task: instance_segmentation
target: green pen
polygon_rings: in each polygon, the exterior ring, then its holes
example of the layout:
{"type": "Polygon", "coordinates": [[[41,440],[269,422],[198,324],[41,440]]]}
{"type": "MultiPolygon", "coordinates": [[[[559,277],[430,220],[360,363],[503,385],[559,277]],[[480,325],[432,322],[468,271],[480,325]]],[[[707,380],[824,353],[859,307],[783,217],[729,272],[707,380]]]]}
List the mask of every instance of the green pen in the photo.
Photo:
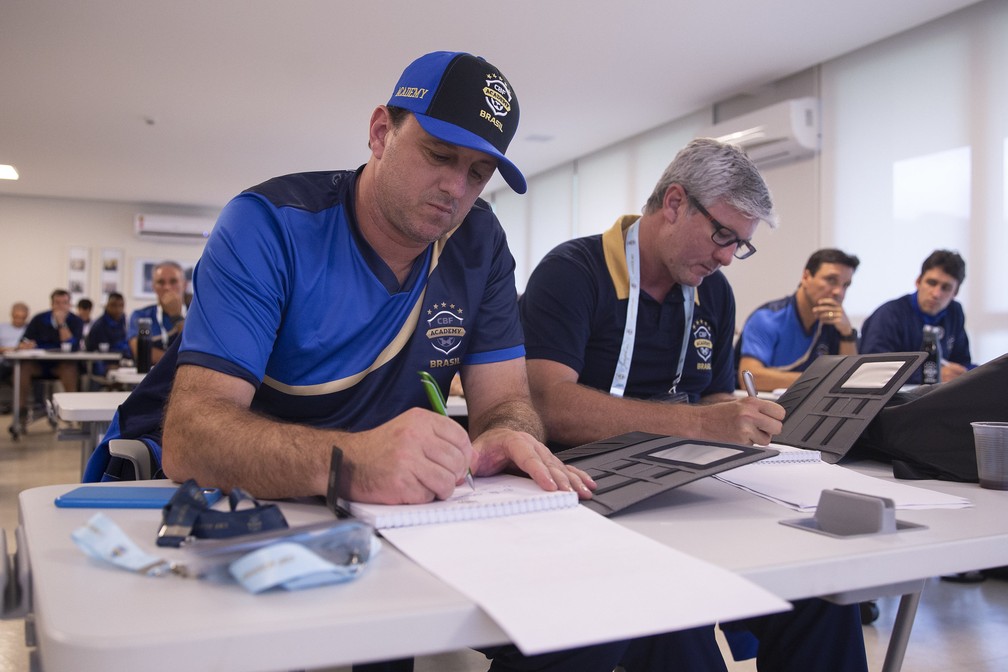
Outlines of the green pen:
{"type": "MultiPolygon", "coordinates": [[[[440,389],[435,379],[427,371],[418,371],[430,404],[433,410],[438,413],[447,417],[446,405],[440,389]]],[[[470,469],[467,468],[466,483],[475,491],[474,479],[470,469]]]]}

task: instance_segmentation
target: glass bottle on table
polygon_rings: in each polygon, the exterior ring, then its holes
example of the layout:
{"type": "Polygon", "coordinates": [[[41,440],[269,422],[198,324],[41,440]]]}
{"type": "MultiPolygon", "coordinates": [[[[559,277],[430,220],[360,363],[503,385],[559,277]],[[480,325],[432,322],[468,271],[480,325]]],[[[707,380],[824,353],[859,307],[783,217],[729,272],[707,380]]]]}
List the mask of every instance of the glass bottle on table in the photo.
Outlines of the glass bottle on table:
{"type": "Polygon", "coordinates": [[[927,355],[923,365],[923,377],[922,382],[925,384],[936,384],[941,382],[941,349],[938,328],[932,325],[924,325],[923,332],[922,349],[927,355]]]}
{"type": "Polygon", "coordinates": [[[136,366],[138,373],[148,373],[151,367],[151,340],[152,320],[149,318],[139,318],[137,322],[138,326],[136,366]]]}

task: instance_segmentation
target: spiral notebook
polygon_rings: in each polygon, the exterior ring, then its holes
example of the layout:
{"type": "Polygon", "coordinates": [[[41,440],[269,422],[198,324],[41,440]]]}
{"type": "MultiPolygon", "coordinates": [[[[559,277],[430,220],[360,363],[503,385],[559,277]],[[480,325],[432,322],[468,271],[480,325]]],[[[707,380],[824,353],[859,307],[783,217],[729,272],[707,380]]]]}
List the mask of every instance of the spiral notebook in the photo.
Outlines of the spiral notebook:
{"type": "Polygon", "coordinates": [[[799,463],[814,463],[822,461],[821,452],[818,450],[804,449],[777,443],[770,443],[766,448],[777,450],[777,454],[754,463],[753,464],[765,465],[799,463]]]}
{"type": "Polygon", "coordinates": [[[401,527],[499,517],[573,507],[578,505],[578,495],[572,491],[545,491],[529,478],[506,474],[499,474],[495,476],[476,478],[474,490],[465,484],[458,486],[451,498],[422,504],[388,505],[352,502],[344,502],[344,506],[353,516],[366,522],[378,529],[401,527]]]}

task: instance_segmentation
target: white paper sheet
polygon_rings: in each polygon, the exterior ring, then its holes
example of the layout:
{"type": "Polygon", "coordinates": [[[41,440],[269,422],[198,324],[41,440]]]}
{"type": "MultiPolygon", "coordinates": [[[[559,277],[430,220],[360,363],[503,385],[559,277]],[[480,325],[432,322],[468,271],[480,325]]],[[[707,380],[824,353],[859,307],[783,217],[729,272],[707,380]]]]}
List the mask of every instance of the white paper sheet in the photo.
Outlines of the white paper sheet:
{"type": "Polygon", "coordinates": [[[580,505],[570,509],[483,520],[383,530],[385,538],[426,569],[476,602],[496,621],[523,653],[531,654],[675,630],[790,609],[790,604],[735,574],[675,550],[625,528],[580,505]]]}
{"type": "Polygon", "coordinates": [[[819,461],[798,463],[755,463],[738,467],[713,476],[718,479],[797,511],[815,511],[823,489],[842,489],[869,495],[891,498],[896,509],[962,508],[973,506],[968,499],[918,487],[876,478],[860,473],[839,465],[819,461]]]}

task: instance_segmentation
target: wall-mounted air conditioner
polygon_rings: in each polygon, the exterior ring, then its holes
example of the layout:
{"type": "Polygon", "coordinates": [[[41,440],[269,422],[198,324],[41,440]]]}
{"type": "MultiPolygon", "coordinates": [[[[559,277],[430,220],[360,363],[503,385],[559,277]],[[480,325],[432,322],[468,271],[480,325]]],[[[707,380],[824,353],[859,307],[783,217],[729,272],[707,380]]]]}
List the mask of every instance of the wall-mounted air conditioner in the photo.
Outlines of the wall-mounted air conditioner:
{"type": "Polygon", "coordinates": [[[710,137],[742,147],[758,166],[762,167],[811,156],[819,150],[820,134],[819,99],[812,97],[787,100],[719,123],[699,133],[697,137],[710,137]]]}
{"type": "Polygon", "coordinates": [[[136,214],[134,218],[134,229],[137,236],[146,240],[157,240],[165,242],[191,243],[200,243],[205,242],[215,224],[214,219],[205,217],[145,214],[136,214]]]}

